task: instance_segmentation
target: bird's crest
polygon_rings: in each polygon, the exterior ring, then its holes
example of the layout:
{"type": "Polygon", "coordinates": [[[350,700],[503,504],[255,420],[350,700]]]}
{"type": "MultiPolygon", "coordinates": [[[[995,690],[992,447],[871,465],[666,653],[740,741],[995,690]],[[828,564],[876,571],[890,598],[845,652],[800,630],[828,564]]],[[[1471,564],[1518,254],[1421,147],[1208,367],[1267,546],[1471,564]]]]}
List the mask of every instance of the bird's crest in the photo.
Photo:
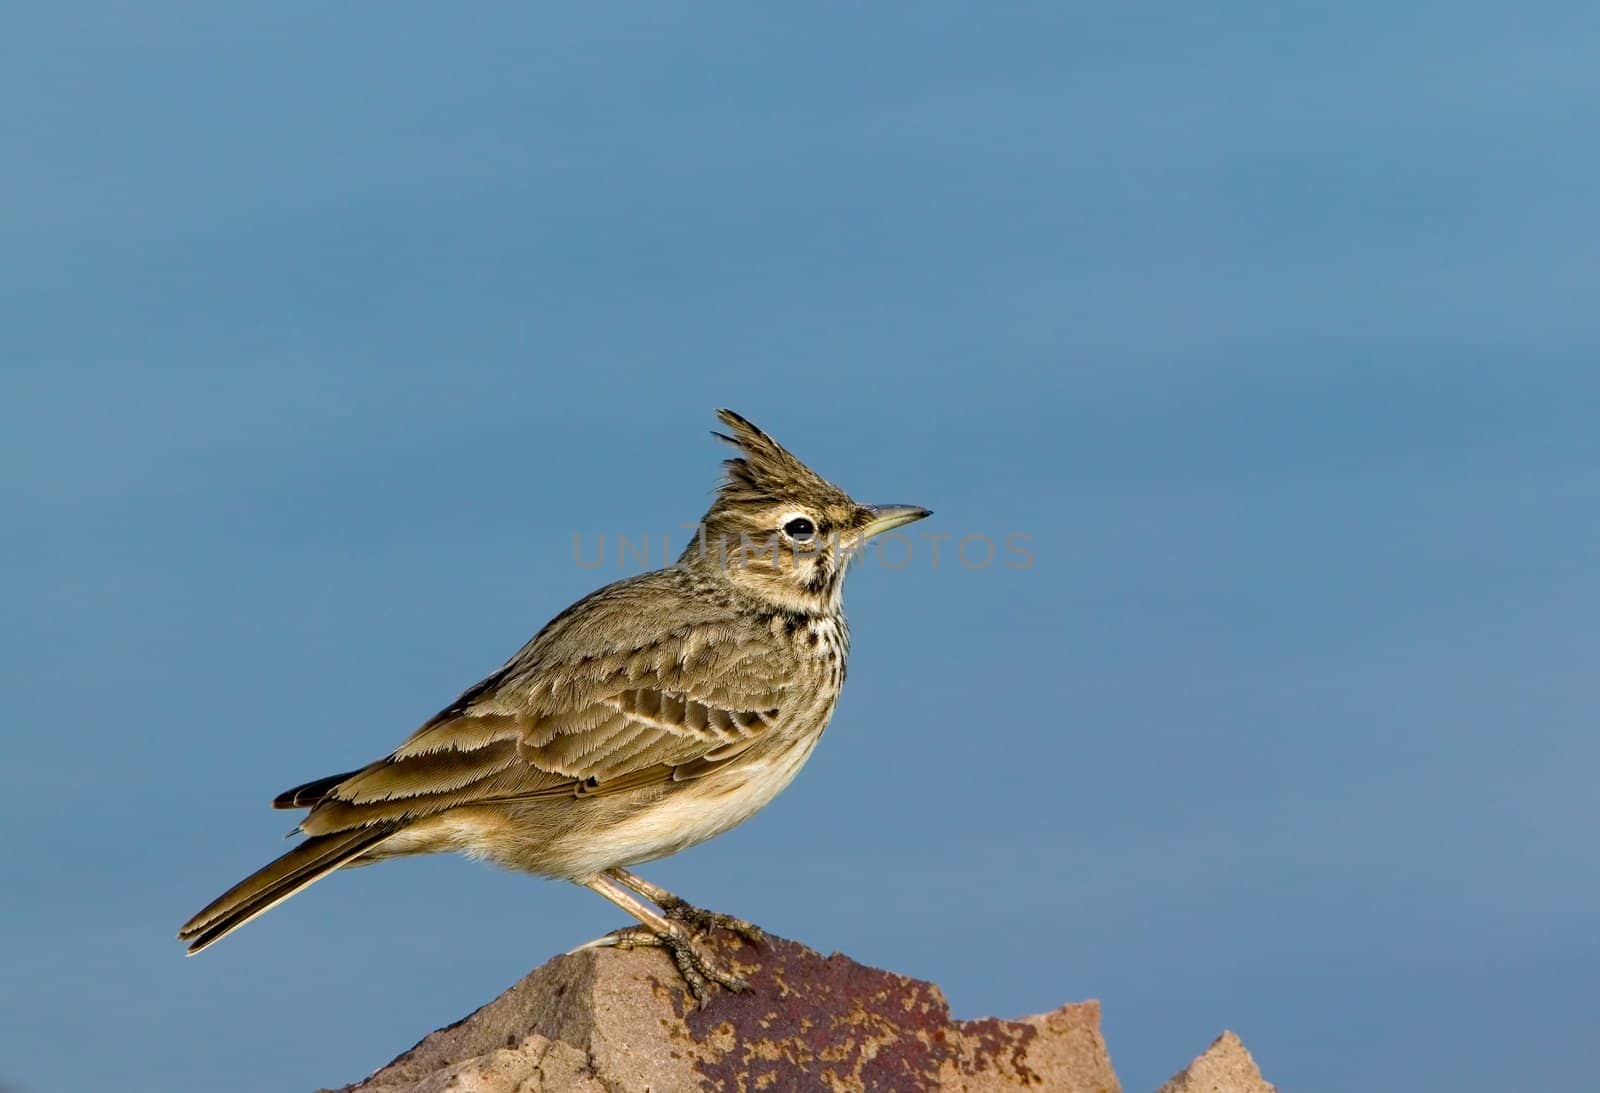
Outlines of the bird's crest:
{"type": "Polygon", "coordinates": [[[720,497],[732,503],[760,503],[786,499],[797,491],[824,489],[835,493],[837,490],[755,425],[740,415],[728,409],[718,409],[717,416],[732,434],[713,431],[713,435],[738,449],[741,455],[724,461],[725,477],[719,488],[720,497]]]}

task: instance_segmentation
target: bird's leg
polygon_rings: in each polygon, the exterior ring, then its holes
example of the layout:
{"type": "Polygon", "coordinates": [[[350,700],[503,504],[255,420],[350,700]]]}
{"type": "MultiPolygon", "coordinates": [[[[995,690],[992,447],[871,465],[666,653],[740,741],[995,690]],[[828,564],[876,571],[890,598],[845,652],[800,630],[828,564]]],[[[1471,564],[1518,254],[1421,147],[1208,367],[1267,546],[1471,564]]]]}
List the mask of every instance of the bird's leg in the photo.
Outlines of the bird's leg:
{"type": "Polygon", "coordinates": [[[654,903],[663,911],[668,919],[685,923],[702,931],[717,927],[728,930],[757,945],[766,942],[765,932],[756,924],[719,912],[711,911],[691,904],[665,889],[624,868],[617,867],[605,871],[611,878],[654,903]]]}
{"type": "Polygon", "coordinates": [[[692,935],[684,924],[668,919],[607,876],[601,875],[585,883],[587,887],[603,896],[638,919],[643,926],[621,929],[578,948],[574,952],[593,947],[616,947],[626,949],[638,947],[662,947],[670,953],[692,995],[701,1007],[707,1004],[711,996],[710,983],[714,982],[732,991],[742,991],[747,985],[743,979],[721,968],[695,948],[692,935]]]}

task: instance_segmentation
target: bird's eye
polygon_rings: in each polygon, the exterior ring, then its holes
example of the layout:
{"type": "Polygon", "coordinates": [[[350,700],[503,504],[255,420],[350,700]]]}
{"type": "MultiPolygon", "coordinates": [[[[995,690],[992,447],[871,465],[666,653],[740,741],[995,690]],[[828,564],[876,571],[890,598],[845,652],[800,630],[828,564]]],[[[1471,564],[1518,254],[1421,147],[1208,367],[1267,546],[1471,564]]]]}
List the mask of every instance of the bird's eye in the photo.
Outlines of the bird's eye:
{"type": "Polygon", "coordinates": [[[800,541],[808,541],[815,534],[815,527],[812,521],[808,518],[801,516],[789,520],[783,527],[784,533],[793,540],[800,541]]]}

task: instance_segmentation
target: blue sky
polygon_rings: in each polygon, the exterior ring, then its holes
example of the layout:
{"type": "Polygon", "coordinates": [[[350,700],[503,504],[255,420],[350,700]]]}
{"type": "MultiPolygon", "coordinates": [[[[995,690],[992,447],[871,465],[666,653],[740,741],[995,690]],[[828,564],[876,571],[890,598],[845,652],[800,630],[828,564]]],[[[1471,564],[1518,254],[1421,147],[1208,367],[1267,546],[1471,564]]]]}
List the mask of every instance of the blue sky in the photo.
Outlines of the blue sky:
{"type": "Polygon", "coordinates": [[[1300,1090],[1584,1088],[1594,1074],[1597,943],[1596,679],[1600,174],[1600,14],[1586,4],[845,6],[425,5],[18,5],[0,16],[5,201],[0,203],[1,676],[10,722],[0,781],[10,896],[0,906],[0,1081],[22,1091],[292,1089],[351,1082],[556,953],[622,922],[590,893],[453,859],[407,861],[333,877],[192,961],[171,937],[188,913],[283,847],[277,790],[379,756],[575,598],[612,575],[573,564],[572,535],[664,533],[700,515],[717,472],[711,408],[736,407],[861,498],[932,506],[931,532],[1030,536],[1032,567],[864,566],[847,589],[855,642],[849,685],[830,733],[795,786],[744,828],[645,871],[664,885],[813,945],[940,982],[958,1015],[1023,1014],[1094,996],[1127,1088],[1151,1088],[1229,1026],[1282,1087],[1300,1090]]]}

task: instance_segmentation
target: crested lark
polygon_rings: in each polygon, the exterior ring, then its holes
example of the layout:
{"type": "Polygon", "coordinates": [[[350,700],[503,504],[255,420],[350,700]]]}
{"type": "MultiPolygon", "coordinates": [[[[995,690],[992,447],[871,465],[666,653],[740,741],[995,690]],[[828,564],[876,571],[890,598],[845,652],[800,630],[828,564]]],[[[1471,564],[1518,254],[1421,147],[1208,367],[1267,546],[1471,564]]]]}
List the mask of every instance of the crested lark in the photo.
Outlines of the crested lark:
{"type": "Polygon", "coordinates": [[[759,941],[760,931],[746,922],[697,908],[625,868],[674,853],[731,829],[770,802],[795,776],[828,725],[844,678],[849,638],[840,593],[847,562],[868,537],[929,515],[921,507],[859,505],[738,414],[723,409],[718,415],[732,435],[716,434],[739,449],[695,540],[673,566],[605,586],[559,614],[510,660],[423,725],[389,756],[358,770],[314,780],[280,794],[274,807],[310,809],[297,828],[307,839],[232,888],[183,925],[178,937],[197,952],[337,868],[411,854],[458,851],[508,867],[584,884],[635,916],[641,923],[590,944],[660,945],[670,952],[694,996],[704,1004],[712,981],[737,990],[744,985],[695,947],[696,931],[722,925],[759,941]]]}

